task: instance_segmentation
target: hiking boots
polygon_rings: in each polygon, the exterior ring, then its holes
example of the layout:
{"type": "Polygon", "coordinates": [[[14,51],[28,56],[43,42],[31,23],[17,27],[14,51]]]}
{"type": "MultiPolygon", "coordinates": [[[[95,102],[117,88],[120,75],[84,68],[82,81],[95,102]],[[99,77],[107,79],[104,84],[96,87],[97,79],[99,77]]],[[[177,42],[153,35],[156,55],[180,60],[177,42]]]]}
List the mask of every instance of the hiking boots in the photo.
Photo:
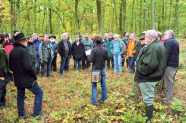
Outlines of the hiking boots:
{"type": "Polygon", "coordinates": [[[147,106],[146,104],[145,108],[146,112],[146,116],[149,118],[145,121],[147,122],[151,121],[151,119],[153,115],[154,106],[153,105],[147,106]]]}

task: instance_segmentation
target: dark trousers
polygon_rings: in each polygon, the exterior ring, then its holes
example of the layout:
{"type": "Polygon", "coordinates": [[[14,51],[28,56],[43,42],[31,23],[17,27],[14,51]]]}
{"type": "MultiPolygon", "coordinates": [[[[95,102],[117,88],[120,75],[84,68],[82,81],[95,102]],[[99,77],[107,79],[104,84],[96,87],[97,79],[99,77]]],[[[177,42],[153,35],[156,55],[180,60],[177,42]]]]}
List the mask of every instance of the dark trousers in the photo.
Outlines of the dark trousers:
{"type": "Polygon", "coordinates": [[[129,57],[129,64],[130,62],[129,66],[130,64],[129,68],[135,70],[135,57],[129,57]]]}
{"type": "Polygon", "coordinates": [[[5,97],[6,93],[6,89],[7,79],[3,80],[0,80],[0,106],[1,106],[5,105],[6,101],[5,97]]]}
{"type": "Polygon", "coordinates": [[[107,68],[110,69],[110,62],[112,66],[113,69],[114,67],[114,62],[113,57],[110,57],[109,61],[108,59],[107,62],[107,68]]]}
{"type": "Polygon", "coordinates": [[[48,62],[44,62],[43,60],[43,63],[41,65],[42,69],[41,70],[41,77],[44,77],[45,75],[46,67],[47,65],[47,77],[50,76],[51,65],[52,61],[51,59],[48,59],[48,62]]]}
{"type": "Polygon", "coordinates": [[[61,57],[61,61],[60,70],[60,75],[63,75],[63,69],[65,72],[69,71],[70,55],[65,55],[65,57],[61,57]]]}
{"type": "Polygon", "coordinates": [[[54,56],[53,60],[52,61],[51,70],[53,66],[53,71],[57,71],[56,60],[57,62],[57,56],[54,56]]]}
{"type": "MultiPolygon", "coordinates": [[[[41,115],[42,105],[42,100],[43,92],[41,88],[40,88],[38,84],[35,85],[31,87],[27,87],[27,89],[31,91],[35,95],[34,106],[33,117],[39,116],[41,115]]],[[[26,115],[25,110],[24,102],[25,96],[25,88],[18,88],[17,86],[17,105],[18,113],[19,117],[24,116],[26,115]]]]}
{"type": "Polygon", "coordinates": [[[78,60],[74,59],[74,70],[76,70],[76,67],[78,63],[78,69],[80,72],[81,66],[81,59],[78,60]]]}
{"type": "Polygon", "coordinates": [[[91,62],[87,61],[87,56],[84,55],[82,59],[82,68],[85,69],[90,67],[90,63],[91,62]]]}

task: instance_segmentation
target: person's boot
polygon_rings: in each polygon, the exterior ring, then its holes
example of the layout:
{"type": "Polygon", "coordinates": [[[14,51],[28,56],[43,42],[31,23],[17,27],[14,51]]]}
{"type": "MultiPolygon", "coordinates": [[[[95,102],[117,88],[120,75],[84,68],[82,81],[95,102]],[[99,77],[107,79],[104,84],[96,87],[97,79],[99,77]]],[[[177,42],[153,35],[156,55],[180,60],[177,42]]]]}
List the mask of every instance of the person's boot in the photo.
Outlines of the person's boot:
{"type": "Polygon", "coordinates": [[[40,70],[37,68],[36,71],[37,76],[38,75],[40,70]]]}
{"type": "Polygon", "coordinates": [[[146,109],[146,116],[149,118],[145,121],[147,122],[151,121],[151,119],[153,115],[154,106],[153,105],[147,106],[146,104],[145,109],[146,107],[145,111],[146,109]]]}
{"type": "Polygon", "coordinates": [[[130,74],[134,74],[134,70],[132,69],[130,69],[130,74]]]}

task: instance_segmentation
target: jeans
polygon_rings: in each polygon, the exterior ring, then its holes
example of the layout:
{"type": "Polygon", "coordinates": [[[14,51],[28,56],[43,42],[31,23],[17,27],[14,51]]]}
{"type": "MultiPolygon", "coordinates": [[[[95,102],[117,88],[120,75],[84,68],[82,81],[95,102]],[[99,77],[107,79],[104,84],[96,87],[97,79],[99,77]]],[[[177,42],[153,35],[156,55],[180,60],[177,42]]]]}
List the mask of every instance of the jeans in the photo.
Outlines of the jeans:
{"type": "Polygon", "coordinates": [[[129,57],[129,61],[130,63],[129,68],[135,70],[135,57],[129,57]]]}
{"type": "Polygon", "coordinates": [[[3,80],[0,80],[0,106],[1,106],[5,105],[6,101],[5,97],[6,93],[6,85],[8,81],[7,79],[3,80]]]}
{"type": "Polygon", "coordinates": [[[75,60],[74,58],[74,70],[76,70],[76,66],[78,63],[78,69],[80,72],[81,66],[81,60],[75,60]]]}
{"type": "Polygon", "coordinates": [[[63,70],[68,71],[69,70],[70,56],[71,55],[65,55],[65,57],[61,57],[61,62],[60,71],[60,75],[63,75],[63,70]]]}
{"type": "MultiPolygon", "coordinates": [[[[42,105],[42,100],[43,92],[41,88],[40,88],[38,84],[35,85],[31,87],[27,87],[27,89],[31,91],[35,95],[34,106],[33,117],[35,117],[41,115],[42,105]]],[[[18,113],[19,117],[27,115],[25,113],[24,98],[25,100],[25,88],[18,88],[17,86],[17,93],[18,91],[17,98],[17,105],[18,113]]]]}
{"type": "MultiPolygon", "coordinates": [[[[102,90],[101,94],[100,101],[104,102],[106,100],[107,96],[106,80],[106,74],[105,69],[101,69],[103,70],[92,70],[92,72],[101,72],[101,86],[102,90]]],[[[92,82],[92,93],[91,102],[93,105],[97,105],[97,83],[96,82],[92,82]]]]}
{"type": "Polygon", "coordinates": [[[121,62],[122,58],[121,60],[121,54],[113,54],[114,64],[114,73],[118,72],[118,67],[119,69],[119,73],[122,73],[122,66],[121,62]]]}
{"type": "Polygon", "coordinates": [[[46,66],[47,64],[47,77],[50,76],[51,65],[52,63],[52,59],[48,59],[48,62],[44,62],[43,60],[43,63],[41,65],[42,69],[41,70],[41,77],[44,77],[45,76],[46,66]]]}
{"type": "Polygon", "coordinates": [[[57,64],[56,66],[57,55],[55,55],[52,61],[51,69],[53,65],[53,71],[56,71],[57,70],[57,66],[56,68],[57,64]]]}
{"type": "Polygon", "coordinates": [[[39,69],[40,71],[40,57],[38,55],[36,63],[36,69],[39,69]]]}
{"type": "Polygon", "coordinates": [[[154,94],[155,86],[158,82],[140,82],[139,84],[141,92],[143,98],[143,102],[148,106],[153,105],[154,94]]]}

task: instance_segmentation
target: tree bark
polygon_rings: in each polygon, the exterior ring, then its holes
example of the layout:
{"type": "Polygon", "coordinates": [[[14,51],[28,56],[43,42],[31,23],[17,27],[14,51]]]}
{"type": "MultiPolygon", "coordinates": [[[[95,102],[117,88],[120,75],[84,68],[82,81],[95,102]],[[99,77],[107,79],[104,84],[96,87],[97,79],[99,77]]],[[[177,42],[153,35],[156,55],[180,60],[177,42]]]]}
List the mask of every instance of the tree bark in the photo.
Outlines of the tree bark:
{"type": "Polygon", "coordinates": [[[155,19],[154,6],[154,0],[151,0],[151,28],[155,30],[155,19]]]}
{"type": "Polygon", "coordinates": [[[117,18],[117,13],[116,4],[116,0],[114,0],[114,5],[115,17],[116,30],[116,33],[118,33],[118,29],[117,18]]]}
{"type": "Polygon", "coordinates": [[[142,28],[142,0],[140,0],[140,14],[139,27],[139,32],[141,33],[143,29],[142,28]]]}
{"type": "Polygon", "coordinates": [[[179,0],[176,0],[176,7],[175,18],[176,16],[175,21],[175,31],[177,36],[179,37],[179,36],[178,23],[179,25],[178,16],[179,4],[179,0]]]}
{"type": "Polygon", "coordinates": [[[126,31],[126,0],[122,0],[123,10],[123,32],[126,31]]]}
{"type": "Polygon", "coordinates": [[[170,7],[169,20],[169,29],[171,25],[171,14],[172,4],[172,0],[170,0],[170,7]]]}
{"type": "Polygon", "coordinates": [[[134,31],[133,28],[134,14],[134,8],[135,0],[133,0],[132,9],[132,16],[131,23],[131,27],[132,33],[134,31]]]}
{"type": "Polygon", "coordinates": [[[36,0],[34,0],[34,5],[35,3],[34,10],[35,8],[34,12],[35,10],[34,17],[34,30],[35,34],[37,30],[36,28],[37,16],[36,4],[36,0]]]}
{"type": "Polygon", "coordinates": [[[164,0],[163,0],[162,5],[163,3],[162,8],[162,19],[161,28],[162,26],[161,31],[164,31],[164,21],[165,23],[164,16],[164,0]]]}
{"type": "Polygon", "coordinates": [[[101,1],[100,0],[96,0],[97,6],[97,16],[99,29],[99,32],[103,33],[102,29],[103,27],[102,26],[103,22],[102,24],[102,18],[101,5],[101,1]]]}
{"type": "Polygon", "coordinates": [[[120,14],[119,23],[120,27],[119,25],[120,29],[120,35],[122,36],[123,31],[122,33],[123,29],[122,31],[122,9],[123,7],[121,3],[120,10],[120,14]]]}
{"type": "Polygon", "coordinates": [[[17,0],[17,11],[18,9],[17,17],[18,29],[21,33],[21,25],[20,12],[21,14],[20,9],[20,0],[17,0]]]}
{"type": "MultiPolygon", "coordinates": [[[[49,32],[51,35],[53,31],[52,30],[52,13],[51,6],[49,6],[49,32]]],[[[51,5],[51,0],[49,0],[49,4],[51,5]]]]}
{"type": "Polygon", "coordinates": [[[79,34],[79,23],[78,10],[78,0],[75,0],[75,14],[77,27],[77,34],[79,34]]]}
{"type": "Polygon", "coordinates": [[[147,0],[144,0],[145,4],[144,2],[145,6],[144,4],[145,7],[144,12],[144,30],[147,30],[147,10],[146,3],[147,5],[147,0]]]}

